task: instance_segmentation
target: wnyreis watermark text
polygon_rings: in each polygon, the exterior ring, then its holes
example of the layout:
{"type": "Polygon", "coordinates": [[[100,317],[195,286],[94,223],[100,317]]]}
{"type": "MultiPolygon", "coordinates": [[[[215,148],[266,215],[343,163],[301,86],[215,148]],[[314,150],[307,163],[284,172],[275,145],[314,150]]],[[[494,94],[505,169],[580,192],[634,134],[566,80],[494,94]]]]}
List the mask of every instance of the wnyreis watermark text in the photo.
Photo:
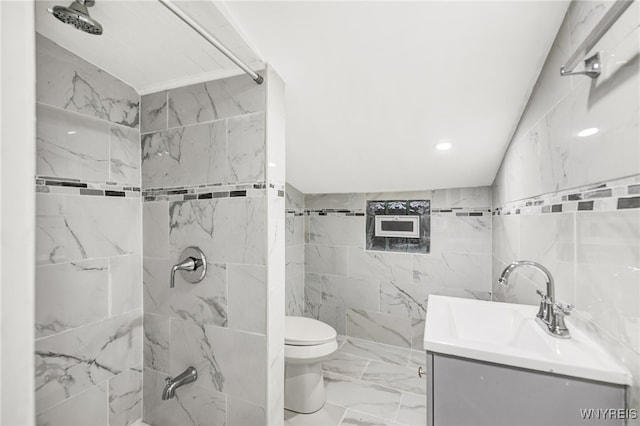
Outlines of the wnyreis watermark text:
{"type": "Polygon", "coordinates": [[[580,409],[580,414],[583,420],[588,420],[597,419],[601,420],[614,419],[638,419],[638,409],[634,409],[600,408],[589,408],[587,409],[580,409]]]}

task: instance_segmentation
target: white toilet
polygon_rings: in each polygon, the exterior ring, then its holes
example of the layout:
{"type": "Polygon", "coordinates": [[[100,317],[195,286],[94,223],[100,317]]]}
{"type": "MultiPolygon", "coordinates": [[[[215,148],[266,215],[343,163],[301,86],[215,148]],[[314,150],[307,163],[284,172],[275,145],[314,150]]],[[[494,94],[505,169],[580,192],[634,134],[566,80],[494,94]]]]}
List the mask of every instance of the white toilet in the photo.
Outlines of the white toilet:
{"type": "Polygon", "coordinates": [[[307,414],[320,410],[326,401],[326,396],[321,365],[322,360],[337,350],[338,346],[336,338],[337,334],[334,328],[320,321],[309,318],[293,316],[286,316],[285,321],[285,387],[284,406],[286,410],[307,414]]]}

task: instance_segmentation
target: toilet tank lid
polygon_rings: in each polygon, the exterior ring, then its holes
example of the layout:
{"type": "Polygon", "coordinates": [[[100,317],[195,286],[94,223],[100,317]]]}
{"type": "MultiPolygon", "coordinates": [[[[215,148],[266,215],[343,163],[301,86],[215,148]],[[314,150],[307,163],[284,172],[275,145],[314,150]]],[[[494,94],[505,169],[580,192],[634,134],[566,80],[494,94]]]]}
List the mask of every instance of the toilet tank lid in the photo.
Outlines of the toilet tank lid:
{"type": "Polygon", "coordinates": [[[285,344],[300,346],[304,346],[317,345],[329,342],[336,339],[337,334],[334,328],[320,321],[310,318],[294,316],[285,316],[285,344]]]}

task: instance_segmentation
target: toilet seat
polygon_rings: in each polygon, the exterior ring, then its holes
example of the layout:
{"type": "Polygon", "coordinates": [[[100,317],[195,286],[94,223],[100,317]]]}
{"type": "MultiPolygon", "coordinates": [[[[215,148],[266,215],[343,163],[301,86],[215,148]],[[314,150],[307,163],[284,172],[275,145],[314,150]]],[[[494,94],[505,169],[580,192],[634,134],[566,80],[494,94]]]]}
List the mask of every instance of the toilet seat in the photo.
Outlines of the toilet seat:
{"type": "Polygon", "coordinates": [[[334,341],[318,345],[309,345],[303,346],[289,345],[285,345],[285,359],[290,361],[295,360],[309,360],[326,357],[336,351],[338,347],[337,341],[334,341]]]}
{"type": "Polygon", "coordinates": [[[285,345],[302,346],[315,346],[335,342],[337,334],[334,328],[320,321],[310,318],[295,316],[285,316],[285,345]]]}

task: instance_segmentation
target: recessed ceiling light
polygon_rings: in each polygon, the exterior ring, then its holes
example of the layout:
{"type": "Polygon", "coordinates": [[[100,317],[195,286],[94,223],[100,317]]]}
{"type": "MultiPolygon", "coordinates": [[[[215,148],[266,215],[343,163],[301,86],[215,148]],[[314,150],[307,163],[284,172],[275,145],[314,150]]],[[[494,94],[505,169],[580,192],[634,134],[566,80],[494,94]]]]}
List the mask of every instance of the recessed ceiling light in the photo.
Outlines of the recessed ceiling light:
{"type": "Polygon", "coordinates": [[[580,137],[585,137],[593,135],[597,133],[598,133],[599,129],[597,128],[586,128],[578,133],[577,136],[580,137]]]}
{"type": "Polygon", "coordinates": [[[444,151],[448,150],[452,148],[452,143],[448,142],[441,142],[435,145],[435,149],[440,151],[444,151]]]}
{"type": "Polygon", "coordinates": [[[78,133],[75,131],[68,131],[67,133],[68,135],[72,135],[78,133]]]}
{"type": "Polygon", "coordinates": [[[269,167],[273,167],[272,168],[277,166],[277,164],[273,162],[269,162],[268,165],[269,167]]]}

